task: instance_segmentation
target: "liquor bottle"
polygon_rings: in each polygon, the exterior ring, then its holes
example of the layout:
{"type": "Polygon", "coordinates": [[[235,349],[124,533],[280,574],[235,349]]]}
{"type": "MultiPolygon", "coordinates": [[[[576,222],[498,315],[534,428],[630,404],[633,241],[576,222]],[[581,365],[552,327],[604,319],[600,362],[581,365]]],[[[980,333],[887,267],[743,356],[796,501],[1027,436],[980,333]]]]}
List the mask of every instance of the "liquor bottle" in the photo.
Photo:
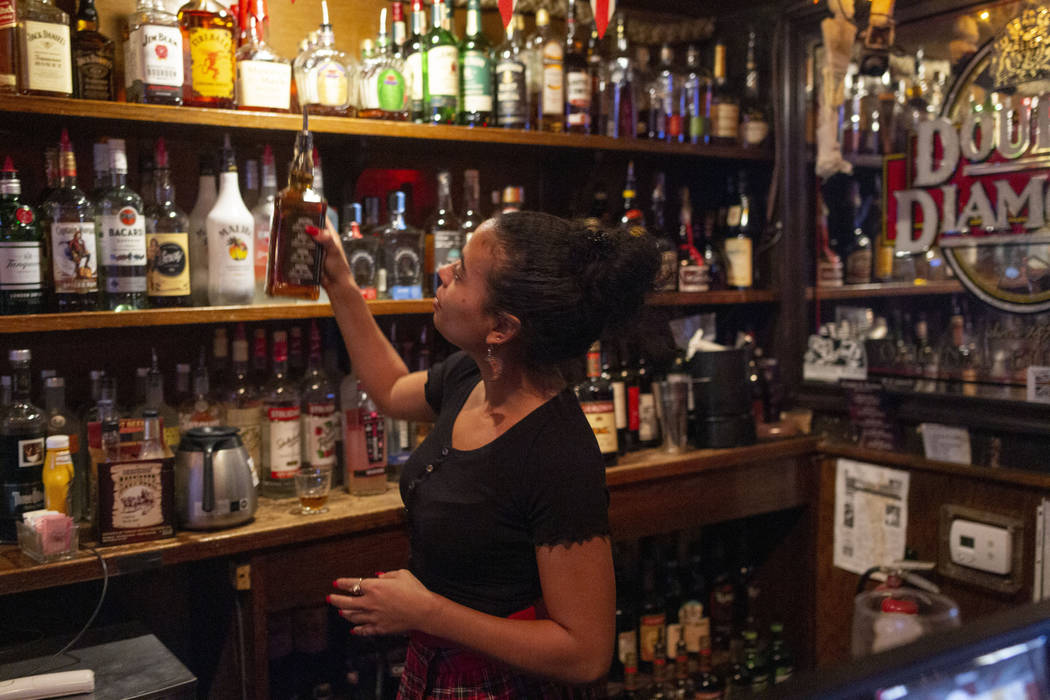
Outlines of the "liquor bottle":
{"type": "Polygon", "coordinates": [[[259,161],[256,159],[248,159],[245,162],[242,172],[243,176],[242,189],[243,194],[242,198],[246,206],[250,210],[254,210],[259,200],[259,161]]]}
{"type": "Polygon", "coordinates": [[[58,435],[67,436],[69,443],[69,451],[73,462],[74,470],[73,478],[69,490],[72,509],[70,513],[76,520],[83,517],[86,505],[87,487],[86,461],[87,454],[81,439],[82,425],[75,413],[68,409],[66,402],[65,379],[57,376],[48,378],[44,383],[44,413],[46,417],[46,433],[48,437],[58,435]]]}
{"type": "Polygon", "coordinates": [[[18,37],[19,92],[23,94],[48,96],[67,97],[73,95],[73,77],[69,15],[58,7],[50,0],[27,0],[16,4],[18,37]]]}
{"type": "Polygon", "coordinates": [[[609,35],[602,37],[598,36],[596,25],[592,22],[587,47],[587,56],[588,72],[591,85],[590,92],[590,119],[591,129],[589,133],[603,135],[607,133],[609,109],[607,98],[611,96],[608,69],[608,49],[609,35]]]}
{"type": "Polygon", "coordinates": [[[699,552],[698,544],[695,544],[689,560],[689,581],[682,605],[679,610],[679,621],[682,626],[682,637],[690,654],[699,654],[704,649],[710,647],[710,620],[707,614],[707,603],[709,598],[703,560],[699,552]]]}
{"type": "Polygon", "coordinates": [[[683,97],[685,103],[683,117],[686,121],[684,127],[687,131],[687,141],[693,144],[707,143],[710,138],[710,115],[712,91],[712,79],[710,73],[701,65],[699,48],[692,45],[687,48],[686,69],[683,97]]]}
{"type": "Polygon", "coordinates": [[[614,397],[611,383],[602,377],[601,346],[597,340],[588,351],[587,360],[587,379],[576,387],[575,392],[584,413],[593,431],[604,462],[608,466],[615,465],[619,449],[616,430],[614,397]]]}
{"type": "Polygon", "coordinates": [[[391,53],[404,62],[406,56],[405,49],[408,38],[407,26],[405,21],[404,6],[402,0],[394,0],[391,3],[391,53]]]}
{"type": "Polygon", "coordinates": [[[635,138],[638,120],[637,103],[638,99],[634,61],[630,54],[623,14],[619,12],[616,23],[616,44],[614,56],[608,68],[609,80],[610,102],[609,107],[610,111],[605,135],[616,138],[635,138]]]}
{"type": "Polygon", "coordinates": [[[200,349],[198,365],[193,371],[191,392],[189,398],[178,406],[180,431],[184,432],[194,427],[210,427],[222,425],[223,421],[222,406],[212,399],[209,374],[205,359],[205,350],[203,345],[200,349]]]}
{"type": "Polygon", "coordinates": [[[771,685],[769,669],[758,647],[757,631],[747,628],[742,634],[744,641],[744,663],[750,683],[750,693],[759,694],[765,691],[771,685]]]}
{"type": "Polygon", "coordinates": [[[468,0],[465,36],[459,48],[459,58],[461,69],[459,123],[468,126],[489,126],[493,116],[493,71],[492,48],[482,29],[480,0],[468,0]]]}
{"type": "Polygon", "coordinates": [[[206,223],[208,215],[215,204],[217,197],[215,162],[213,156],[208,153],[201,153],[199,160],[199,181],[198,192],[195,204],[189,216],[189,250],[191,293],[193,303],[196,307],[208,305],[209,254],[208,249],[208,240],[206,223]]]}
{"type": "Polygon", "coordinates": [[[634,236],[642,236],[646,235],[644,214],[636,203],[637,193],[635,187],[635,179],[633,159],[628,165],[624,188],[622,193],[623,209],[619,223],[620,227],[634,236]]]}
{"type": "Polygon", "coordinates": [[[727,265],[727,284],[730,288],[741,289],[749,289],[753,287],[753,233],[757,212],[753,211],[753,200],[748,184],[746,173],[741,170],[738,176],[739,185],[734,196],[731,183],[728,188],[726,217],[723,246],[727,265]]]}
{"type": "Polygon", "coordinates": [[[262,465],[261,469],[263,494],[273,498],[280,498],[294,495],[294,474],[301,464],[302,427],[301,422],[301,399],[298,385],[288,377],[287,352],[287,334],[281,330],[273,333],[273,373],[262,393],[264,413],[262,435],[262,465]]]}
{"type": "Polygon", "coordinates": [[[568,0],[567,28],[564,51],[565,97],[564,114],[565,128],[569,133],[584,134],[591,134],[591,113],[592,81],[587,56],[586,34],[583,23],[578,19],[575,0],[568,0]]]}
{"type": "Polygon", "coordinates": [[[638,677],[638,665],[637,656],[634,652],[627,654],[627,658],[624,664],[624,681],[623,692],[619,695],[620,700],[637,700],[642,697],[638,677]]]}
{"type": "Polygon", "coordinates": [[[660,48],[660,61],[650,86],[651,102],[647,127],[648,138],[677,143],[683,140],[681,101],[684,85],[683,77],[678,74],[673,65],[674,57],[673,49],[665,43],[660,48]]]}
{"type": "Polygon", "coordinates": [[[775,622],[770,625],[769,664],[773,684],[780,684],[785,682],[794,675],[794,659],[783,637],[783,623],[775,622]]]}
{"type": "MultiPolygon", "coordinates": [[[[322,160],[319,150],[315,144],[312,151],[313,168],[312,170],[313,178],[312,189],[326,202],[324,186],[322,160]]],[[[325,216],[334,231],[340,231],[337,208],[333,206],[327,206],[325,216]]]]}
{"type": "Polygon", "coordinates": [[[350,56],[335,48],[335,39],[333,29],[330,23],[327,2],[322,0],[322,21],[317,36],[317,43],[298,55],[294,61],[293,66],[299,103],[314,114],[337,116],[355,116],[358,81],[356,65],[350,56]]]}
{"type": "Polygon", "coordinates": [[[165,400],[163,375],[160,370],[155,348],[153,349],[151,365],[147,372],[144,408],[156,410],[159,415],[166,444],[178,446],[181,435],[178,411],[165,400]]]}
{"type": "Polygon", "coordinates": [[[63,128],[61,146],[61,174],[60,187],[49,195],[42,205],[43,222],[48,239],[47,246],[51,262],[55,308],[60,311],[94,310],[99,308],[99,289],[97,241],[97,226],[94,206],[78,187],[75,156],[67,132],[63,128]]]}
{"type": "Polygon", "coordinates": [[[357,285],[365,299],[372,300],[376,299],[379,285],[379,251],[381,240],[377,235],[363,235],[357,218],[349,220],[349,233],[343,237],[342,243],[349,266],[357,285]]]}
{"type": "Polygon", "coordinates": [[[413,122],[420,123],[424,121],[425,92],[423,68],[426,49],[424,38],[427,34],[425,13],[422,0],[412,0],[411,25],[411,35],[405,44],[404,51],[406,63],[405,76],[410,90],[410,117],[413,122]]]}
{"type": "Polygon", "coordinates": [[[749,148],[756,148],[762,146],[765,142],[770,130],[767,107],[760,91],[759,72],[756,60],[757,40],[757,35],[754,28],[750,28],[748,35],[744,89],[740,106],[740,145],[749,148]]]}
{"type": "Polygon", "coordinates": [[[714,580],[711,582],[709,611],[711,635],[711,644],[714,655],[712,659],[716,668],[720,668],[729,659],[730,641],[733,637],[736,602],[736,588],[731,577],[726,563],[724,545],[716,541],[713,559],[714,580]]]}
{"type": "Polygon", "coordinates": [[[924,313],[920,313],[915,326],[915,339],[916,345],[915,354],[915,367],[912,374],[923,377],[923,385],[931,390],[936,388],[936,384],[939,374],[939,369],[937,353],[929,342],[928,322],[924,313]]]}
{"type": "Polygon", "coordinates": [[[709,646],[700,650],[700,668],[694,683],[695,700],[722,700],[725,696],[725,683],[715,672],[712,665],[712,651],[709,646]]]}
{"type": "Polygon", "coordinates": [[[124,52],[126,99],[130,102],[176,105],[181,105],[184,77],[183,37],[177,16],[165,9],[164,5],[153,0],[138,0],[136,11],[126,19],[124,37],[124,52]]]}
{"type": "Polygon", "coordinates": [[[236,103],[239,110],[288,112],[291,108],[292,74],[290,61],[278,55],[269,44],[269,18],[265,0],[250,0],[243,9],[241,20],[246,26],[246,39],[235,52],[236,64],[236,103]]]}
{"type": "Polygon", "coordinates": [[[228,384],[230,367],[229,344],[226,328],[221,326],[214,328],[212,348],[212,358],[210,366],[211,384],[214,394],[219,397],[223,395],[228,384]]]}
{"type": "Polygon", "coordinates": [[[626,344],[621,342],[619,350],[619,368],[613,368],[610,353],[606,352],[603,361],[602,372],[609,381],[613,393],[615,426],[617,434],[618,452],[621,456],[632,449],[635,443],[630,433],[628,420],[629,412],[629,387],[634,387],[634,397],[637,398],[637,387],[634,375],[630,368],[627,355],[626,344]]]}
{"type": "Polygon", "coordinates": [[[666,662],[666,654],[656,655],[656,646],[661,642],[666,629],[666,616],[662,597],[657,582],[657,565],[654,559],[647,557],[642,561],[642,603],[639,619],[639,640],[641,667],[644,670],[652,670],[654,661],[661,655],[666,662]]]}
{"type": "Polygon", "coordinates": [[[162,137],[156,142],[155,203],[146,209],[147,275],[147,293],[151,307],[186,307],[191,305],[191,260],[189,254],[189,218],[176,204],[174,188],[171,182],[168,154],[162,137]]]}
{"type": "Polygon", "coordinates": [[[709,289],[713,291],[726,289],[727,283],[727,264],[720,248],[715,241],[715,212],[708,212],[705,216],[702,224],[697,227],[697,243],[707,274],[709,289]]]}
{"type": "Polygon", "coordinates": [[[143,426],[143,433],[138,456],[139,460],[154,459],[171,459],[175,456],[167,443],[161,427],[161,422],[158,410],[147,408],[142,412],[143,426]]]}
{"type": "Polygon", "coordinates": [[[483,220],[480,210],[480,193],[478,171],[474,169],[464,170],[463,215],[460,221],[460,229],[462,245],[465,245],[483,220]]]}
{"type": "Polygon", "coordinates": [[[500,213],[504,214],[522,211],[524,204],[524,188],[520,186],[515,186],[511,185],[503,188],[500,194],[500,213]]]}
{"type": "Polygon", "coordinates": [[[303,111],[303,127],[297,136],[293,158],[289,171],[288,186],[279,192],[275,199],[266,280],[266,294],[271,297],[278,296],[314,300],[319,298],[321,276],[324,258],[323,250],[306,231],[307,226],[324,228],[327,205],[323,197],[313,187],[314,181],[313,144],[307,121],[309,112],[303,111]]]}
{"type": "Polygon", "coordinates": [[[254,291],[254,262],[252,249],[254,238],[254,219],[240,197],[236,158],[227,133],[222,151],[222,160],[219,192],[215,204],[209,212],[205,221],[208,260],[208,303],[213,306],[237,304],[250,304],[254,291]]]}
{"type": "Polygon", "coordinates": [[[669,673],[665,635],[665,627],[658,632],[653,649],[653,658],[651,664],[651,674],[648,692],[648,700],[674,700],[674,687],[667,688],[669,673]]]}
{"type": "Polygon", "coordinates": [[[720,145],[738,145],[740,115],[740,105],[737,96],[727,81],[726,54],[726,46],[721,38],[715,44],[714,51],[713,90],[710,111],[711,137],[709,143],[720,145]]]}
{"type": "Polygon", "coordinates": [[[101,269],[105,287],[105,306],[111,310],[128,310],[145,308],[147,304],[147,268],[146,229],[141,197],[127,186],[127,163],[124,139],[111,139],[107,142],[110,155],[110,187],[99,202],[98,209],[101,225],[100,235],[101,269]]]}
{"type": "Polygon", "coordinates": [[[422,299],[423,255],[423,233],[405,223],[405,192],[392,192],[389,223],[382,232],[382,265],[385,271],[387,297],[394,299],[422,299]]]}
{"type": "Polygon", "coordinates": [[[650,448],[658,446],[660,439],[660,428],[656,408],[655,397],[653,387],[653,377],[644,353],[639,352],[635,370],[638,386],[638,445],[643,448],[650,448]]]}
{"type": "Polygon", "coordinates": [[[369,395],[364,390],[355,374],[351,372],[343,380],[340,388],[345,470],[345,482],[351,495],[360,496],[377,495],[386,492],[387,442],[384,418],[369,395]]]}
{"type": "Polygon", "coordinates": [[[536,52],[539,83],[540,90],[533,105],[535,109],[534,122],[539,130],[555,132],[564,131],[565,122],[564,61],[564,40],[550,25],[549,13],[546,8],[540,7],[536,13],[536,33],[531,48],[536,52]]]}
{"type": "Polygon", "coordinates": [[[529,128],[529,114],[528,73],[516,35],[516,22],[512,20],[506,27],[506,40],[496,48],[495,88],[496,106],[496,124],[500,127],[522,129],[529,128]]]}
{"type": "Polygon", "coordinates": [[[844,236],[845,240],[840,241],[837,250],[843,261],[844,269],[844,283],[849,284],[867,284],[871,282],[873,265],[873,248],[872,239],[866,234],[864,227],[867,209],[863,207],[859,179],[853,179],[849,186],[849,197],[852,201],[852,210],[855,214],[851,226],[847,228],[848,232],[844,236]]]}
{"type": "Polygon", "coordinates": [[[670,230],[666,223],[666,178],[664,172],[657,172],[654,177],[654,183],[651,198],[651,215],[649,221],[649,232],[655,242],[661,257],[661,271],[656,284],[657,291],[676,291],[678,282],[678,249],[670,230]]]}
{"type": "Polygon", "coordinates": [[[362,71],[360,117],[401,121],[409,120],[411,106],[411,88],[406,79],[405,60],[391,47],[386,31],[386,8],[381,9],[380,30],[377,39],[377,54],[363,66],[362,71]]]}
{"type": "Polygon", "coordinates": [[[177,11],[182,38],[184,67],[183,104],[189,106],[225,108],[232,109],[235,105],[235,20],[226,7],[215,0],[190,0],[177,11]]]}
{"type": "Polygon", "coordinates": [[[262,158],[262,188],[257,202],[252,211],[254,222],[254,234],[253,249],[254,255],[255,301],[262,301],[265,297],[265,285],[270,236],[277,189],[277,182],[275,160],[271,146],[266,143],[262,158]]]}
{"type": "Polygon", "coordinates": [[[425,268],[428,272],[427,279],[427,294],[432,295],[442,285],[437,272],[444,266],[455,263],[461,258],[464,242],[459,220],[453,209],[451,191],[451,175],[446,169],[438,173],[437,178],[438,206],[427,225],[424,262],[425,268]]]}
{"type": "Polygon", "coordinates": [[[238,324],[232,346],[232,355],[233,361],[231,377],[223,396],[222,404],[226,424],[238,429],[241,439],[252,461],[253,476],[257,484],[259,470],[262,464],[261,444],[263,413],[263,405],[249,372],[249,349],[243,324],[238,324]]]}
{"type": "Polygon", "coordinates": [[[339,416],[336,400],[336,388],[324,370],[322,364],[321,339],[316,320],[311,322],[310,333],[310,348],[307,369],[302,384],[302,400],[303,466],[328,467],[334,469],[337,461],[336,442],[339,431],[339,416]]]}
{"type": "Polygon", "coordinates": [[[115,99],[115,77],[114,73],[115,45],[113,41],[98,31],[99,24],[98,13],[92,0],[80,0],[79,9],[76,16],[76,30],[73,36],[74,96],[79,98],[111,101],[115,99]]]}
{"type": "Polygon", "coordinates": [[[149,149],[143,149],[139,151],[138,174],[138,185],[135,191],[139,192],[143,202],[144,211],[156,203],[154,187],[154,172],[156,168],[154,161],[154,153],[149,149]]]}
{"type": "MultiPolygon", "coordinates": [[[[44,151],[45,161],[45,187],[40,196],[40,201],[46,200],[51,194],[59,188],[60,184],[60,164],[59,147],[53,146],[47,146],[44,151]]],[[[108,154],[103,145],[103,162],[108,154]]],[[[96,168],[96,183],[97,185],[98,172],[96,168]]],[[[108,183],[108,175],[103,182],[108,183]]],[[[96,149],[96,161],[97,159],[97,147],[96,149]]]]}
{"type": "Polygon", "coordinates": [[[172,404],[178,406],[191,396],[190,388],[191,384],[192,368],[189,363],[177,363],[175,370],[175,385],[172,397],[172,404]]]}
{"type": "Polygon", "coordinates": [[[0,93],[7,94],[15,94],[18,90],[18,60],[17,56],[18,46],[18,38],[16,8],[15,4],[11,2],[5,2],[0,8],[0,93]]]}
{"type": "Polygon", "coordinates": [[[45,282],[48,270],[44,236],[35,210],[21,201],[21,183],[12,161],[8,155],[0,172],[0,314],[32,314],[46,312],[45,282]]]}
{"type": "Polygon", "coordinates": [[[16,522],[23,512],[44,508],[42,472],[45,454],[46,418],[43,411],[31,402],[31,353],[27,348],[8,351],[12,372],[12,398],[0,414],[0,487],[4,491],[0,505],[0,541],[16,542],[16,522]]]}
{"type": "Polygon", "coordinates": [[[684,638],[679,637],[676,643],[674,651],[675,664],[674,685],[674,698],[688,698],[692,700],[693,690],[693,684],[690,676],[688,652],[684,638]]]}
{"type": "Polygon", "coordinates": [[[460,76],[458,68],[459,56],[458,46],[452,34],[441,25],[445,10],[445,0],[434,0],[432,7],[431,28],[424,38],[425,55],[423,59],[424,101],[424,122],[436,124],[455,124],[459,107],[460,76]]]}
{"type": "Polygon", "coordinates": [[[303,346],[302,326],[294,325],[288,329],[288,377],[293,381],[300,382],[304,376],[306,363],[303,346]]]}

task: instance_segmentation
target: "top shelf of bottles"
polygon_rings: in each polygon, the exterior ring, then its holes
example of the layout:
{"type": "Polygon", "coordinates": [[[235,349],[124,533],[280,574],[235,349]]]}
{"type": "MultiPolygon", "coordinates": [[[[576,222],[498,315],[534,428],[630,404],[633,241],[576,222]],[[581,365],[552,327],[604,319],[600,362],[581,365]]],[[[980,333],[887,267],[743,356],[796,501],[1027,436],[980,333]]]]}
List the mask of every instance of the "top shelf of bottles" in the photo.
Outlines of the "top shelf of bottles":
{"type": "Polygon", "coordinates": [[[925,282],[921,284],[900,282],[849,285],[838,287],[809,287],[806,291],[807,300],[819,299],[824,300],[860,299],[888,297],[925,296],[958,294],[963,291],[962,284],[955,280],[925,282]]]}
{"type": "MultiPolygon", "coordinates": [[[[772,157],[770,150],[728,146],[676,144],[644,140],[615,139],[606,136],[554,133],[495,128],[476,128],[442,125],[423,125],[405,122],[337,117],[316,116],[309,119],[312,132],[389,138],[424,139],[489,144],[586,149],[687,156],[728,160],[770,161],[772,157]]],[[[301,129],[301,117],[293,114],[254,112],[221,109],[114,102],[61,98],[9,95],[0,97],[0,112],[121,121],[167,123],[225,128],[271,130],[295,132],[301,129]]]]}

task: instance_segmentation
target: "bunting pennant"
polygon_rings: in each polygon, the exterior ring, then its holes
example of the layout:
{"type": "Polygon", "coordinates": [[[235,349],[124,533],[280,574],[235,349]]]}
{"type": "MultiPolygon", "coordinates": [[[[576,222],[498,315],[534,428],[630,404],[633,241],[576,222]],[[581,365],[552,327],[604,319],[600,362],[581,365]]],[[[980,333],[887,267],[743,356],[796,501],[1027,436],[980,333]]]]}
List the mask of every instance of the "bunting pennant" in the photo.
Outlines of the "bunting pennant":
{"type": "MultiPolygon", "coordinates": [[[[603,38],[612,17],[615,11],[616,0],[590,0],[591,7],[594,15],[596,28],[599,38],[603,38]]],[[[501,0],[501,7],[503,0],[501,0]]]]}
{"type": "Polygon", "coordinates": [[[507,28],[512,20],[516,0],[498,0],[499,9],[505,30],[507,28]]]}

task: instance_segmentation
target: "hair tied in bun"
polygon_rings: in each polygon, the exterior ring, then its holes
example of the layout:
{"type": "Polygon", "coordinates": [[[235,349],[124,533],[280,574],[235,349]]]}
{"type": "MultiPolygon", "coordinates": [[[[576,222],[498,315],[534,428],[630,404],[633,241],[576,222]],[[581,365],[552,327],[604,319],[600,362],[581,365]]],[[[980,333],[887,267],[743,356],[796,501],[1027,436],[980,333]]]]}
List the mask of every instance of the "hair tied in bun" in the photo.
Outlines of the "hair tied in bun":
{"type": "Polygon", "coordinates": [[[590,247],[590,251],[594,259],[601,259],[605,257],[611,252],[614,242],[609,233],[600,228],[587,228],[585,235],[590,247]]]}

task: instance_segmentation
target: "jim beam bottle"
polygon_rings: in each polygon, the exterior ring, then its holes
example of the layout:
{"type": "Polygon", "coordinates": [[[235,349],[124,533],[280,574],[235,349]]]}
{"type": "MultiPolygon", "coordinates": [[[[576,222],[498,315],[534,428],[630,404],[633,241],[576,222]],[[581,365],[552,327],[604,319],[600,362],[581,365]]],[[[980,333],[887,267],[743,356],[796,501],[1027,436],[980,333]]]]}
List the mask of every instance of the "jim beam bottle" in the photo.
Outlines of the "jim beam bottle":
{"type": "Polygon", "coordinates": [[[587,356],[587,380],[576,387],[576,394],[585,415],[593,430],[604,461],[607,466],[613,465],[617,462],[618,445],[615,415],[615,404],[613,390],[610,382],[602,377],[601,348],[597,340],[591,347],[587,356]]]}
{"type": "Polygon", "coordinates": [[[177,17],[162,6],[149,0],[139,0],[135,13],[128,17],[124,39],[125,82],[127,101],[132,102],[175,105],[182,105],[183,65],[183,40],[177,17]]]}
{"type": "Polygon", "coordinates": [[[288,186],[277,195],[272,222],[266,288],[266,295],[315,300],[319,298],[323,258],[323,250],[306,231],[306,226],[325,227],[327,203],[314,188],[312,136],[308,129],[308,113],[304,108],[302,129],[297,136],[294,154],[290,169],[288,186]]]}

